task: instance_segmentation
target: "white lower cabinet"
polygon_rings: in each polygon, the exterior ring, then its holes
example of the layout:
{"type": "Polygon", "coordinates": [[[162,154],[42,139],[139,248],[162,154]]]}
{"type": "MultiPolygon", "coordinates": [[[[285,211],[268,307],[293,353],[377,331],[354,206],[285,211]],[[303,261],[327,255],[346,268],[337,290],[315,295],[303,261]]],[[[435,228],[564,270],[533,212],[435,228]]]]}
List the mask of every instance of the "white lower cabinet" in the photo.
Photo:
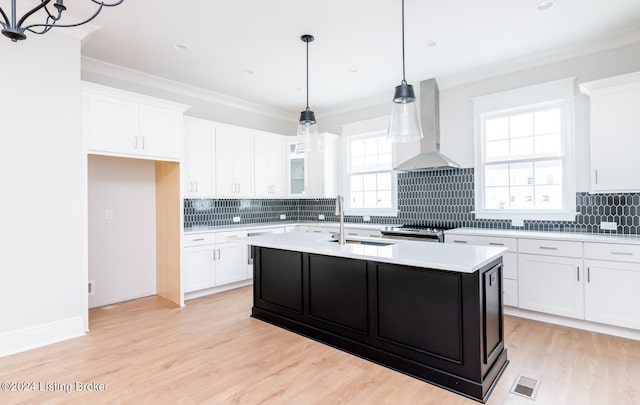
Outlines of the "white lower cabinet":
{"type": "Polygon", "coordinates": [[[640,287],[640,264],[594,260],[585,260],[585,265],[587,272],[585,287],[585,319],[592,321],[630,328],[640,329],[640,295],[637,291],[640,287]]]}
{"type": "Polygon", "coordinates": [[[521,308],[574,318],[582,319],[584,315],[584,294],[583,289],[584,273],[581,259],[573,258],[524,254],[519,254],[518,261],[519,307],[521,308]]]}
{"type": "Polygon", "coordinates": [[[519,303],[518,280],[518,266],[517,243],[517,238],[511,238],[484,236],[447,234],[445,237],[445,243],[453,243],[474,245],[483,246],[491,246],[509,248],[508,252],[503,254],[503,304],[509,306],[517,307],[519,303]]]}
{"type": "Polygon", "coordinates": [[[216,272],[215,277],[216,279],[215,286],[222,285],[247,279],[247,249],[246,245],[235,243],[224,243],[216,245],[218,256],[216,262],[216,272]]]}
{"type": "Polygon", "coordinates": [[[226,232],[199,234],[192,234],[185,237],[184,260],[184,289],[185,293],[219,286],[247,279],[247,249],[246,245],[232,242],[235,237],[247,236],[247,231],[230,231],[226,232]]]}
{"type": "Polygon", "coordinates": [[[216,255],[215,245],[205,245],[190,247],[184,249],[184,288],[185,292],[190,292],[215,286],[215,253],[216,255]]]}

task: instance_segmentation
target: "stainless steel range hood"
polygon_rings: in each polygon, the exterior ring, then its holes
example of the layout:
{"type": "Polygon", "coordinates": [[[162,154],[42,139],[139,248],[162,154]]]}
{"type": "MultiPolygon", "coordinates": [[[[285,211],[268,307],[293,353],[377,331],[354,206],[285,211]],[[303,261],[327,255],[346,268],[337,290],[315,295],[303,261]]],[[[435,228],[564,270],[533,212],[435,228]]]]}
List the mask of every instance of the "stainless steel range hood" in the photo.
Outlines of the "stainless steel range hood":
{"type": "Polygon", "coordinates": [[[459,168],[459,165],[440,153],[439,103],[439,92],[437,82],[433,78],[420,82],[420,119],[424,137],[419,143],[419,153],[411,158],[393,168],[399,171],[425,171],[452,168],[459,168]]]}

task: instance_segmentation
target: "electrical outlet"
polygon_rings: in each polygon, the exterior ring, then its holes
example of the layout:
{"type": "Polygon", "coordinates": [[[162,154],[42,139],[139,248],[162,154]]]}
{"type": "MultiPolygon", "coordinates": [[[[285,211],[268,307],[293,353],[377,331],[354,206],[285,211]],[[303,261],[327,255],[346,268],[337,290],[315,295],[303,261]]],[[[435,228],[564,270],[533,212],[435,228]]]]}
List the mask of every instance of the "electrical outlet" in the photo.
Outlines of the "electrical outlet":
{"type": "Polygon", "coordinates": [[[239,223],[240,221],[240,217],[238,216],[234,216],[233,218],[233,222],[235,223],[239,223]]]}
{"type": "Polygon", "coordinates": [[[325,218],[325,216],[321,214],[319,216],[318,214],[318,219],[320,220],[324,220],[325,218]]]}
{"type": "Polygon", "coordinates": [[[95,295],[95,281],[91,280],[89,280],[88,285],[88,295],[95,295]]]}
{"type": "Polygon", "coordinates": [[[370,222],[371,220],[370,216],[363,216],[363,222],[370,222]]]}
{"type": "Polygon", "coordinates": [[[613,230],[613,231],[617,230],[617,222],[601,222],[600,225],[600,229],[603,230],[613,230]]]}
{"type": "Polygon", "coordinates": [[[281,214],[283,215],[280,215],[280,220],[285,220],[286,219],[286,215],[285,214],[281,214]]]}
{"type": "Polygon", "coordinates": [[[523,227],[524,225],[524,220],[520,219],[515,219],[511,220],[511,226],[514,227],[523,227]]]}

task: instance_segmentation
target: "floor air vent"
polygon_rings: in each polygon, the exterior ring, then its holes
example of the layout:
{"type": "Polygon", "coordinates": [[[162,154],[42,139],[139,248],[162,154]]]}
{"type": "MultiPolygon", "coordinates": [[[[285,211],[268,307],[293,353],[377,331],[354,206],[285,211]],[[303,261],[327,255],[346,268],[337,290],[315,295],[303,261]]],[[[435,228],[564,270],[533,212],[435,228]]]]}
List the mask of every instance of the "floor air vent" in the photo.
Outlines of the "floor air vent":
{"type": "Polygon", "coordinates": [[[533,379],[531,378],[518,375],[512,387],[510,392],[524,397],[529,399],[534,400],[540,385],[540,380],[533,379]]]}

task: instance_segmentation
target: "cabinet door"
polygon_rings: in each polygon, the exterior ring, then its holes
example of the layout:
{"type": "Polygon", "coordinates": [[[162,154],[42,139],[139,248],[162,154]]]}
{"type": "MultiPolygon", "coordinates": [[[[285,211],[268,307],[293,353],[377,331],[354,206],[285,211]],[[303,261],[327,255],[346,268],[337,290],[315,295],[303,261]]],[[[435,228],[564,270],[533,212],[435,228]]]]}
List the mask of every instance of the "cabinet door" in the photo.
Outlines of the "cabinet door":
{"type": "Polygon", "coordinates": [[[245,128],[229,126],[221,126],[216,129],[216,160],[215,164],[216,170],[216,190],[218,196],[235,197],[250,197],[253,193],[252,181],[253,159],[253,135],[245,128]]]}
{"type": "Polygon", "coordinates": [[[139,108],[140,130],[140,134],[139,151],[141,155],[181,160],[182,120],[182,114],[169,109],[141,104],[139,108]]]}
{"type": "Polygon", "coordinates": [[[87,124],[88,132],[88,147],[89,151],[106,152],[121,154],[137,154],[140,145],[139,132],[138,104],[118,98],[94,94],[89,94],[86,98],[88,105],[88,120],[87,124]]]}
{"type": "Polygon", "coordinates": [[[640,161],[637,157],[637,152],[640,148],[640,116],[638,112],[640,108],[640,83],[635,83],[604,90],[591,96],[591,146],[592,188],[593,192],[632,192],[640,190],[640,178],[637,174],[640,170],[640,161]]]}
{"type": "Polygon", "coordinates": [[[205,246],[189,247],[184,249],[184,288],[185,292],[189,292],[215,286],[215,281],[213,277],[214,273],[215,254],[214,245],[203,245],[205,246]]]}
{"type": "Polygon", "coordinates": [[[218,255],[216,262],[215,277],[215,284],[217,286],[239,281],[245,280],[247,271],[247,249],[246,245],[233,243],[216,244],[218,255]]]}
{"type": "Polygon", "coordinates": [[[271,197],[285,197],[287,193],[286,184],[286,166],[287,162],[286,151],[286,143],[281,139],[276,139],[270,143],[269,154],[269,169],[271,189],[271,197]]]}
{"type": "Polygon", "coordinates": [[[257,135],[254,139],[254,186],[255,196],[260,197],[266,197],[271,195],[271,191],[270,174],[271,168],[270,166],[271,160],[269,155],[270,153],[271,140],[264,136],[257,135]]]}
{"type": "Polygon", "coordinates": [[[581,259],[524,254],[518,254],[518,299],[520,308],[575,318],[584,319],[584,294],[583,289],[584,273],[581,259]]]}
{"type": "Polygon", "coordinates": [[[323,136],[323,150],[305,153],[307,174],[307,195],[314,197],[334,198],[337,194],[338,167],[338,161],[337,157],[339,137],[332,134],[324,133],[319,136],[323,136]]]}
{"type": "Polygon", "coordinates": [[[640,285],[640,263],[628,263],[594,260],[585,260],[585,266],[587,270],[585,288],[585,319],[592,321],[636,329],[640,329],[640,295],[637,290],[640,285]]]}
{"type": "Polygon", "coordinates": [[[185,155],[184,160],[185,170],[184,193],[185,197],[215,197],[215,167],[214,163],[215,155],[215,128],[213,125],[189,120],[185,120],[185,155]]]}

